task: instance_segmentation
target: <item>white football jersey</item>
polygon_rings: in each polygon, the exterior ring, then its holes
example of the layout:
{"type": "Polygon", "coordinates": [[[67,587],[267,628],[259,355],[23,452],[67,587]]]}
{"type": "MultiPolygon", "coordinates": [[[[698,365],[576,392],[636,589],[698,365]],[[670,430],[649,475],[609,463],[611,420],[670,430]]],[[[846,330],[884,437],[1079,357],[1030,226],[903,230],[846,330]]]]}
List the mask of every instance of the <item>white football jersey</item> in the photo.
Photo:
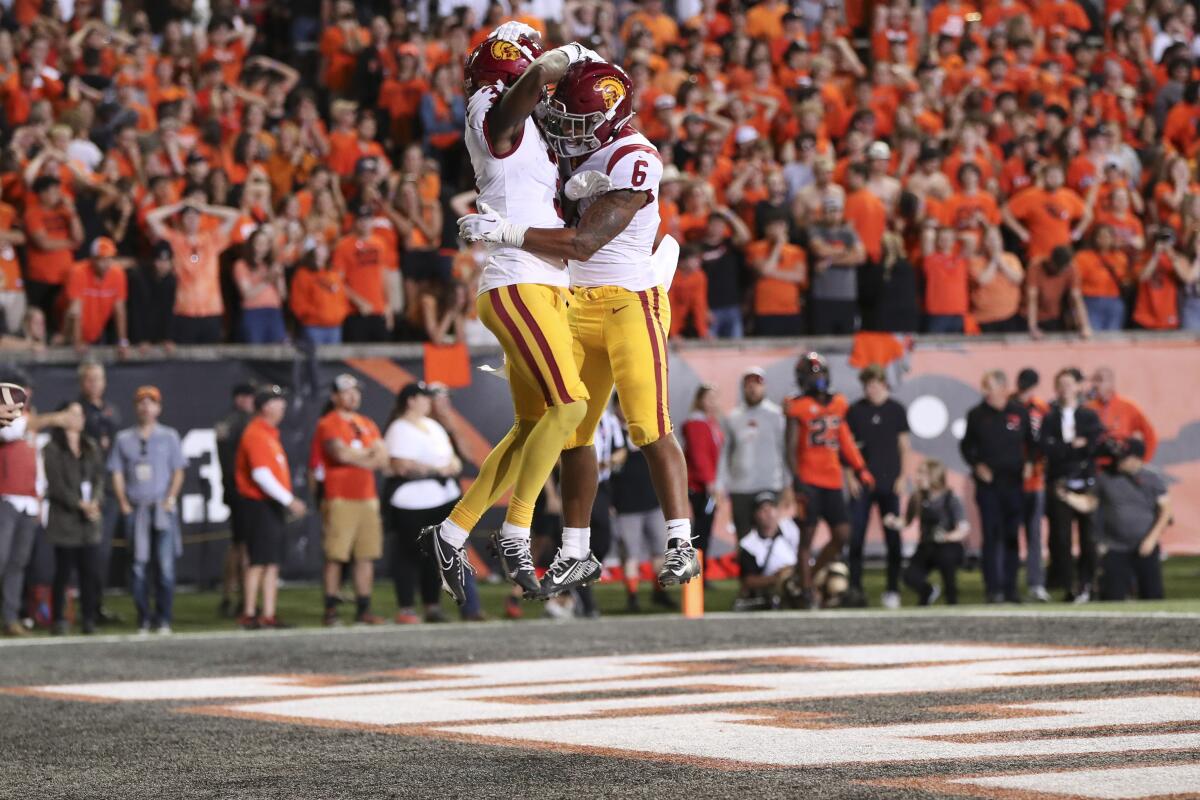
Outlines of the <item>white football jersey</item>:
{"type": "MultiPolygon", "coordinates": [[[[496,87],[483,87],[468,100],[465,139],[472,163],[479,195],[476,203],[485,203],[511,222],[537,228],[560,228],[564,225],[558,205],[559,175],[556,160],[532,118],[527,118],[515,147],[507,155],[495,156],[485,135],[486,115],[500,95],[496,87]]],[[[495,245],[490,248],[484,263],[478,287],[479,294],[503,286],[524,283],[569,286],[569,274],[562,264],[507,245],[495,245]]]]}
{"type": "MultiPolygon", "coordinates": [[[[615,139],[588,156],[575,172],[595,170],[605,173],[611,178],[613,189],[629,189],[649,192],[649,200],[635,215],[627,227],[585,262],[569,261],[571,285],[576,287],[619,286],[631,291],[642,291],[660,284],[661,278],[652,259],[652,255],[660,224],[658,195],[663,166],[659,153],[646,137],[628,126],[615,139]]],[[[597,198],[586,198],[579,203],[581,214],[597,198]]]]}

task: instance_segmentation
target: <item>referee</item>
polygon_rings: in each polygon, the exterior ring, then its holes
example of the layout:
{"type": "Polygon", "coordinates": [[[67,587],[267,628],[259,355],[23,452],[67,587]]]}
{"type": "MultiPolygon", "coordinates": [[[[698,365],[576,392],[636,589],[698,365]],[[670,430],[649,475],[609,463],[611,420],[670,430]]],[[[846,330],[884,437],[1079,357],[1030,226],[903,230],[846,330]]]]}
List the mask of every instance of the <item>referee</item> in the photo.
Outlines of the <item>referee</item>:
{"type": "Polygon", "coordinates": [[[288,462],[280,440],[278,426],[285,414],[287,402],[280,386],[271,385],[258,389],[253,402],[257,413],[247,425],[238,448],[236,460],[236,487],[243,500],[243,519],[247,532],[248,567],[245,576],[243,616],[238,620],[244,629],[273,628],[285,627],[275,615],[279,565],[284,553],[286,514],[301,516],[306,512],[306,505],[294,496],[288,462]],[[261,586],[263,599],[261,617],[258,612],[257,597],[261,586]]]}

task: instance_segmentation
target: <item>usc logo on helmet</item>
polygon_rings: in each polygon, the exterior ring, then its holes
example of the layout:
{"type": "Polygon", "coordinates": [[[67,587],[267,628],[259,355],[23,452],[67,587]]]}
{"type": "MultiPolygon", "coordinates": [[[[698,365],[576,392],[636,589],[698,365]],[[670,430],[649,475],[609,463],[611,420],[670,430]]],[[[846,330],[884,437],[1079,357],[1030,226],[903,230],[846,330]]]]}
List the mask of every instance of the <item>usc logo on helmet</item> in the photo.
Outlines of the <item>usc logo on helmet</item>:
{"type": "Polygon", "coordinates": [[[604,77],[595,82],[594,89],[600,94],[606,110],[610,110],[620,102],[625,96],[625,91],[624,87],[620,81],[613,77],[604,77]]]}
{"type": "Polygon", "coordinates": [[[500,60],[517,61],[521,56],[520,50],[513,44],[506,41],[497,40],[492,43],[490,50],[492,57],[500,60]]]}

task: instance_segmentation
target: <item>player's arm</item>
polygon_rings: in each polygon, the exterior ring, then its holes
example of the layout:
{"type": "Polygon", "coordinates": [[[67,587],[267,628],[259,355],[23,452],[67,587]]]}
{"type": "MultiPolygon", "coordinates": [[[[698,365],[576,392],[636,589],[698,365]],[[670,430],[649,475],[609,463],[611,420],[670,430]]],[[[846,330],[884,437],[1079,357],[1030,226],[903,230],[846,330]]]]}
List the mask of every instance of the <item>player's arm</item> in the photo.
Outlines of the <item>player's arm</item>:
{"type": "Polygon", "coordinates": [[[623,189],[608,192],[590,205],[582,215],[576,228],[548,229],[531,228],[526,231],[521,248],[547,258],[567,260],[586,261],[624,230],[650,197],[646,192],[623,189]]]}
{"type": "MultiPolygon", "coordinates": [[[[520,77],[488,112],[486,134],[493,151],[503,153],[510,150],[526,119],[531,115],[542,98],[544,88],[559,81],[570,66],[578,61],[587,59],[600,60],[598,54],[574,42],[545,53],[532,62],[520,77]]],[[[503,38],[498,29],[496,38],[503,38]]]]}

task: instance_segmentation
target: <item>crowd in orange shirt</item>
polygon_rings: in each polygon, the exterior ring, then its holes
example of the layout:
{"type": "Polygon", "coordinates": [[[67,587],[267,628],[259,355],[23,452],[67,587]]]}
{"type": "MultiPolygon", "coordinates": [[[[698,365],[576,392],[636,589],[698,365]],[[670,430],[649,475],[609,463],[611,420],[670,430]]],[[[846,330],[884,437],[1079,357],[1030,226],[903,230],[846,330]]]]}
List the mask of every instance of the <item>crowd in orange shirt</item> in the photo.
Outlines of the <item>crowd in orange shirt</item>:
{"type": "MultiPolygon", "coordinates": [[[[675,291],[683,337],[825,333],[813,306],[839,302],[836,329],[960,332],[1200,328],[1200,178],[1200,78],[1195,9],[1179,0],[1107,2],[1101,14],[1075,0],[965,0],[826,3],[632,0],[618,5],[538,3],[539,19],[518,2],[511,14],[541,31],[548,46],[575,38],[627,68],[637,88],[635,125],[658,145],[667,164],[660,196],[663,230],[691,247],[675,291]]],[[[125,344],[113,317],[94,313],[81,325],[66,285],[99,236],[116,243],[116,266],[127,273],[128,335],[133,343],[310,340],[317,343],[470,337],[472,284],[482,255],[457,243],[452,221],[471,207],[473,178],[463,144],[462,58],[506,17],[501,6],[461,7],[444,16],[410,12],[399,2],[214,3],[208,11],[81,2],[67,20],[57,4],[18,2],[0,10],[0,276],[0,316],[8,333],[28,335],[27,307],[49,319],[54,342],[125,344]],[[146,298],[173,306],[164,324],[146,298]],[[156,260],[164,241],[173,258],[156,260]]]]}

